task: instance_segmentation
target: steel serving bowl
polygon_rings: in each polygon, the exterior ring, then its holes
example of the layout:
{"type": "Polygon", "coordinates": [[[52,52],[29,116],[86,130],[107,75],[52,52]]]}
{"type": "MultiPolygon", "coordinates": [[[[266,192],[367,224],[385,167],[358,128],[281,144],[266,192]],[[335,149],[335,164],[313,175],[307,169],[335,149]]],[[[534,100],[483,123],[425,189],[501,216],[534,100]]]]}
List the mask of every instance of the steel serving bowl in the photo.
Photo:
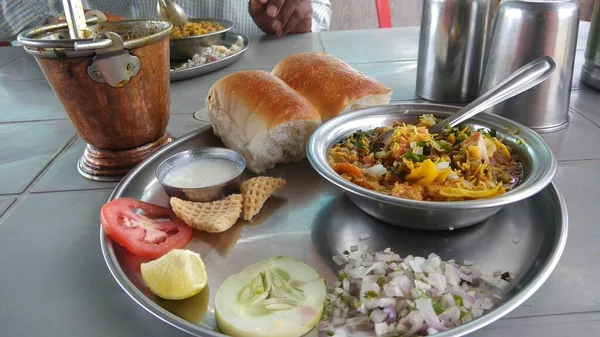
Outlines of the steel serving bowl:
{"type": "Polygon", "coordinates": [[[238,191],[242,182],[242,178],[246,165],[244,157],[235,151],[224,148],[212,147],[203,147],[180,152],[169,157],[159,164],[155,172],[155,176],[169,197],[176,197],[185,200],[200,202],[206,202],[218,200],[238,191]],[[225,182],[208,186],[196,188],[184,188],[170,185],[164,182],[167,175],[174,169],[191,162],[204,159],[223,159],[231,161],[236,167],[239,172],[236,176],[225,182]]]}
{"type": "Polygon", "coordinates": [[[225,28],[215,32],[197,36],[181,37],[170,37],[170,56],[172,60],[186,60],[192,58],[195,54],[200,52],[201,48],[219,44],[221,44],[225,37],[227,32],[231,30],[234,26],[234,22],[224,19],[202,18],[194,18],[187,20],[190,22],[198,22],[205,21],[219,24],[225,28]]]}
{"type": "Polygon", "coordinates": [[[366,213],[387,223],[409,228],[428,230],[452,230],[477,224],[489,218],[506,205],[528,198],[545,188],[552,180],[557,168],[557,159],[545,141],[532,130],[502,117],[483,113],[471,118],[466,124],[473,126],[477,129],[483,128],[488,129],[495,128],[499,137],[503,137],[506,144],[512,146],[522,162],[524,170],[523,179],[515,188],[500,196],[481,200],[447,202],[439,201],[419,201],[395,197],[368,190],[344,179],[331,168],[327,160],[329,149],[340,140],[359,130],[368,130],[382,126],[390,126],[397,121],[414,123],[421,114],[432,114],[437,117],[444,118],[457,111],[460,107],[437,104],[423,103],[409,103],[403,104],[365,108],[341,115],[325,123],[314,132],[308,143],[307,154],[309,161],[315,170],[327,180],[343,190],[352,202],[366,213]],[[514,135],[516,129],[521,131],[518,135],[514,135]]]}

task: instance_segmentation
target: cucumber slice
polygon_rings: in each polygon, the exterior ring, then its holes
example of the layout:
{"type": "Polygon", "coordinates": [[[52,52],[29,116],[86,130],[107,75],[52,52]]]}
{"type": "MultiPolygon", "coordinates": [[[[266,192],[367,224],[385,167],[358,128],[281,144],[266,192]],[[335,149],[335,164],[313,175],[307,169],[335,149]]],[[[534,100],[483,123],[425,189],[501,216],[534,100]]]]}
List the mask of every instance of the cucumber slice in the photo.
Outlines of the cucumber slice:
{"type": "Polygon", "coordinates": [[[274,257],[250,265],[243,269],[240,273],[232,275],[225,280],[217,291],[215,299],[215,313],[217,325],[222,332],[234,337],[300,337],[314,328],[321,318],[323,312],[326,294],[325,282],[313,268],[298,260],[287,257],[274,257]]]}

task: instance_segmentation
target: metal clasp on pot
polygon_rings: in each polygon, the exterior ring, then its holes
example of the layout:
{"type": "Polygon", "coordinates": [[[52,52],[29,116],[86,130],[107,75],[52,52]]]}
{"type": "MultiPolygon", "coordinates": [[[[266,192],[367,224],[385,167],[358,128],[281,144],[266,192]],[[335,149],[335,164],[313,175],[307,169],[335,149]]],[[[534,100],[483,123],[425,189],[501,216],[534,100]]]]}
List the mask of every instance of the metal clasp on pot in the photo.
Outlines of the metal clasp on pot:
{"type": "Polygon", "coordinates": [[[96,54],[91,65],[87,69],[89,76],[95,81],[101,83],[105,83],[113,87],[118,88],[125,86],[131,78],[139,72],[141,65],[139,58],[130,54],[124,47],[123,40],[118,34],[111,32],[105,32],[100,34],[92,41],[76,42],[74,46],[76,50],[80,51],[89,50],[94,50],[96,54]]]}

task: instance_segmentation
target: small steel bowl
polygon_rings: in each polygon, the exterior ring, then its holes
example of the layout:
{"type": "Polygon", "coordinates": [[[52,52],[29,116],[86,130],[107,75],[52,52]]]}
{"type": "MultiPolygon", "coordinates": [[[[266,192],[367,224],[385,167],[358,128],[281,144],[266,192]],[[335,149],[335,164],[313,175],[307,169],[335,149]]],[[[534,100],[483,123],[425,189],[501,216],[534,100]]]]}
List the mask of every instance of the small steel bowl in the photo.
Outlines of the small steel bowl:
{"type": "Polygon", "coordinates": [[[212,147],[203,147],[180,152],[165,159],[157,168],[155,172],[155,176],[169,197],[176,197],[185,200],[200,202],[206,202],[218,200],[223,198],[238,191],[242,182],[242,176],[246,166],[245,158],[240,154],[234,151],[224,148],[212,147]],[[225,159],[230,161],[235,164],[239,171],[238,175],[227,181],[219,184],[198,188],[183,188],[169,185],[164,182],[164,178],[174,169],[182,165],[194,161],[203,159],[225,159]]]}
{"type": "Polygon", "coordinates": [[[180,37],[181,38],[170,37],[170,56],[171,60],[187,60],[191,58],[203,48],[222,43],[225,37],[227,32],[231,30],[235,24],[231,21],[222,19],[202,18],[195,18],[187,20],[190,22],[195,22],[206,21],[216,23],[222,25],[225,29],[218,31],[198,36],[180,37]]]}
{"type": "Polygon", "coordinates": [[[493,198],[477,200],[447,202],[438,201],[419,201],[395,197],[368,190],[344,179],[331,168],[327,160],[329,150],[334,144],[358,130],[368,130],[382,126],[391,126],[395,121],[416,122],[419,115],[432,114],[437,117],[444,118],[457,111],[459,107],[446,105],[423,103],[409,103],[403,104],[365,108],[341,115],[325,123],[316,130],[308,141],[307,156],[314,169],[327,180],[343,190],[352,202],[366,213],[387,223],[409,228],[427,230],[452,230],[477,224],[491,217],[506,205],[525,199],[537,193],[547,186],[552,180],[557,168],[557,159],[545,141],[531,129],[499,116],[481,113],[465,123],[478,129],[482,128],[486,129],[495,128],[498,135],[504,138],[504,142],[515,150],[523,164],[524,172],[521,182],[513,189],[499,196],[493,198]],[[514,130],[520,130],[519,136],[514,135],[514,130]],[[505,131],[505,127],[513,133],[505,131]],[[518,143],[525,142],[524,146],[518,143]]]}

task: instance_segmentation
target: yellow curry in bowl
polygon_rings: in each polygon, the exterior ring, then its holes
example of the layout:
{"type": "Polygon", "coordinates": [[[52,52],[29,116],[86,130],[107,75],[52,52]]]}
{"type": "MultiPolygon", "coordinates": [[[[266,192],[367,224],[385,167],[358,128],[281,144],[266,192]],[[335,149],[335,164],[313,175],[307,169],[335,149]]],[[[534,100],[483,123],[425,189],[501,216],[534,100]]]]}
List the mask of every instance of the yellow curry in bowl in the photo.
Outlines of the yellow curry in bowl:
{"type": "Polygon", "coordinates": [[[174,38],[179,38],[196,36],[200,36],[220,31],[224,29],[222,25],[214,22],[204,21],[198,22],[188,22],[183,26],[174,26],[170,36],[174,38]]]}
{"type": "Polygon", "coordinates": [[[333,170],[347,180],[364,188],[400,198],[429,201],[458,201],[490,198],[503,194],[518,184],[523,174],[523,167],[515,151],[497,137],[495,130],[477,130],[469,126],[446,128],[442,134],[430,134],[428,129],[440,120],[431,115],[421,115],[417,124],[396,123],[392,126],[380,127],[366,131],[360,130],[336,143],[328,152],[328,161],[333,170]]]}

